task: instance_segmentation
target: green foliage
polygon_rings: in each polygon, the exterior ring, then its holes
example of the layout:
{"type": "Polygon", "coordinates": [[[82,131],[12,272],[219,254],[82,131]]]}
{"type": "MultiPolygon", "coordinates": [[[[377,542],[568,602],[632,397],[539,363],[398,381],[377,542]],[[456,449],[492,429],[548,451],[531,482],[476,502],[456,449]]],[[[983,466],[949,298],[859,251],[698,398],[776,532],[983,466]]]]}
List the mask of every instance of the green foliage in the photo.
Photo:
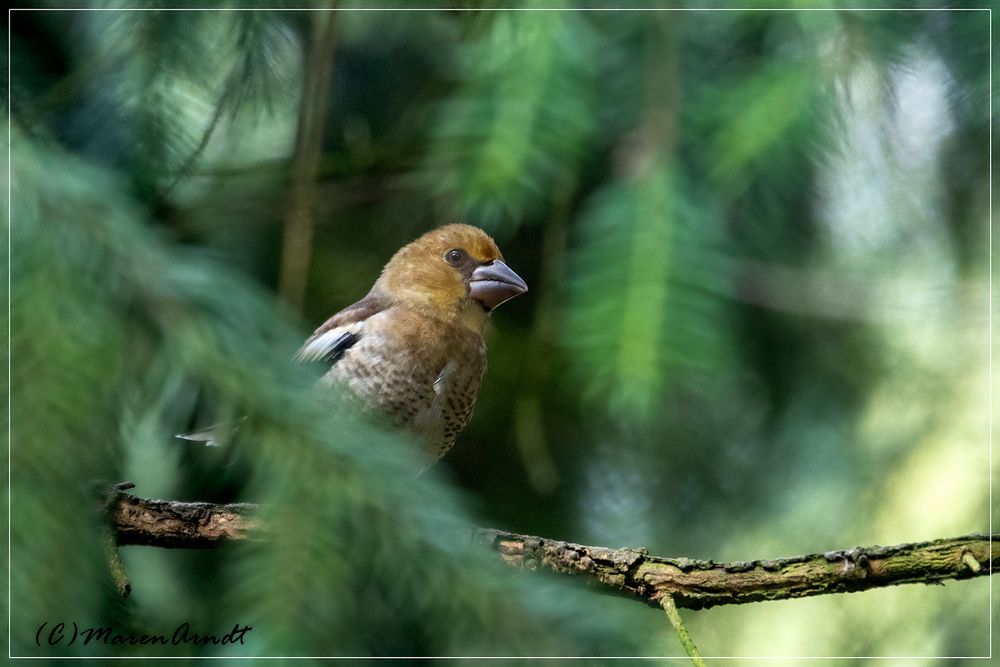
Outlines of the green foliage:
{"type": "MultiPolygon", "coordinates": [[[[471,520],[442,478],[416,478],[418,448],[342,412],[331,414],[326,398],[318,402],[281,356],[263,350],[292,350],[293,336],[260,293],[244,281],[168,246],[135,223],[143,216],[128,204],[119,182],[85,168],[69,155],[35,148],[17,136],[18,244],[28,250],[13,269],[18,287],[14,303],[17,385],[16,427],[14,547],[17,653],[37,653],[27,627],[65,614],[86,625],[133,624],[130,608],[101,610],[112,591],[104,567],[97,517],[99,502],[88,481],[121,478],[134,448],[149,444],[119,438],[117,406],[130,406],[161,440],[179,428],[162,394],[170,377],[185,376],[207,383],[221,400],[239,404],[253,414],[247,438],[252,460],[247,494],[266,506],[267,543],[222,553],[219,567],[228,595],[206,614],[195,600],[186,601],[187,615],[215,627],[231,618],[258,628],[244,652],[308,655],[391,654],[591,653],[617,642],[606,627],[573,616],[583,604],[599,615],[595,600],[546,584],[534,591],[509,577],[469,542],[471,520]],[[53,555],[69,544],[82,545],[62,558],[24,560],[39,541],[53,555]],[[66,567],[71,567],[77,588],[66,582],[66,567]],[[51,288],[53,299],[39,299],[51,288]]],[[[82,655],[100,654],[102,646],[72,649],[82,655]]],[[[141,570],[132,574],[141,589],[148,575],[141,570]]],[[[195,651],[189,645],[163,655],[195,651]]]]}
{"type": "Polygon", "coordinates": [[[537,14],[504,12],[475,19],[470,29],[474,37],[455,47],[455,89],[436,114],[426,170],[426,184],[432,192],[453,199],[456,211],[474,216],[483,225],[493,229],[506,219],[519,222],[552,201],[552,196],[575,172],[594,129],[595,91],[598,62],[592,55],[602,50],[601,38],[580,13],[548,12],[537,14]]]}
{"type": "Polygon", "coordinates": [[[564,344],[573,351],[576,378],[586,390],[584,395],[606,408],[608,414],[643,423],[655,421],[669,386],[698,384],[698,376],[720,372],[725,357],[724,316],[712,291],[723,279],[711,240],[717,220],[703,216],[702,210],[685,205],[685,194],[674,171],[657,164],[626,182],[613,184],[598,192],[579,222],[582,238],[571,259],[564,344]]]}
{"type": "MultiPolygon", "coordinates": [[[[661,613],[536,575],[514,576],[467,542],[473,524],[694,557],[741,560],[987,530],[987,387],[988,27],[986,12],[841,12],[341,12],[338,17],[305,313],[295,315],[274,296],[311,21],[292,11],[13,12],[11,41],[12,625],[14,654],[96,656],[110,647],[36,647],[39,623],[112,624],[122,631],[162,633],[188,621],[196,632],[225,633],[236,623],[254,626],[244,647],[118,647],[120,656],[680,654],[661,613]],[[473,421],[442,465],[416,478],[413,444],[313,390],[313,372],[287,361],[310,329],[364,294],[391,253],[426,229],[457,218],[488,228],[531,291],[492,315],[489,370],[473,421]],[[208,553],[123,548],[135,593],[123,602],[112,591],[92,481],[134,480],[141,495],[264,504],[267,540],[208,553]],[[250,414],[228,448],[193,448],[172,439],[177,431],[250,414]]],[[[968,655],[986,653],[987,583],[977,581],[684,614],[705,655],[968,655]]]]}

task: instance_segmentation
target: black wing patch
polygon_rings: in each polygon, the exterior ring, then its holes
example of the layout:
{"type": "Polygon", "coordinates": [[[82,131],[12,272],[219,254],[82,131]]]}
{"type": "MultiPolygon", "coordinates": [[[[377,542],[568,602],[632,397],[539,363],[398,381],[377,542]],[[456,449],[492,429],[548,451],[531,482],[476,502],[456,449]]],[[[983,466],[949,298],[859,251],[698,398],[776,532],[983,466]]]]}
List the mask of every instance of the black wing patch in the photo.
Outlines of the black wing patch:
{"type": "Polygon", "coordinates": [[[319,327],[296,354],[295,359],[300,362],[313,362],[336,363],[363,335],[364,321],[385,308],[381,299],[369,293],[365,298],[337,313],[319,327]],[[345,329],[354,329],[357,331],[342,331],[345,329]]]}
{"type": "Polygon", "coordinates": [[[325,352],[321,360],[334,364],[342,358],[345,352],[360,340],[360,336],[351,332],[345,332],[334,341],[325,352]]]}

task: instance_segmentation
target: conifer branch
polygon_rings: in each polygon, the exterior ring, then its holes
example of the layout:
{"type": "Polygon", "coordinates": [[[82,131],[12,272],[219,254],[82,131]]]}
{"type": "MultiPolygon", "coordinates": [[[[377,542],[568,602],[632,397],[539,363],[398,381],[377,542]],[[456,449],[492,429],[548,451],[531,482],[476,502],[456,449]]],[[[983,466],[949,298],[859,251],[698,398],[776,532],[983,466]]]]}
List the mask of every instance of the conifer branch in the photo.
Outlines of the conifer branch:
{"type": "MultiPolygon", "coordinates": [[[[692,609],[856,591],[907,583],[939,584],[946,580],[991,575],[1000,565],[1000,550],[992,546],[1000,537],[980,534],[891,546],[871,546],[782,558],[720,563],[709,560],[656,557],[641,549],[588,546],[492,529],[474,528],[474,540],[491,550],[507,565],[531,571],[542,570],[581,577],[598,588],[615,592],[661,609],[663,597],[671,595],[677,607],[692,609]]],[[[174,548],[213,548],[226,543],[265,537],[265,530],[253,504],[196,503],[146,499],[115,490],[106,508],[119,545],[141,545],[174,548]]]]}

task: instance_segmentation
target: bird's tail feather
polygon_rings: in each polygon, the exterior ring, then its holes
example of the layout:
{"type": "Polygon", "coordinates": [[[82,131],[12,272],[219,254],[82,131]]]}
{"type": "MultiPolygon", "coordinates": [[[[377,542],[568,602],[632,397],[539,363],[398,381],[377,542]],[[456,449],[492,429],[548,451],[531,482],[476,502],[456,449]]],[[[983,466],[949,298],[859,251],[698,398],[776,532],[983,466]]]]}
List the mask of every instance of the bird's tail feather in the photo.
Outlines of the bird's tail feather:
{"type": "Polygon", "coordinates": [[[243,416],[238,419],[217,424],[191,432],[178,434],[175,435],[176,438],[208,446],[216,446],[225,445],[232,437],[247,418],[247,416],[243,416]]]}

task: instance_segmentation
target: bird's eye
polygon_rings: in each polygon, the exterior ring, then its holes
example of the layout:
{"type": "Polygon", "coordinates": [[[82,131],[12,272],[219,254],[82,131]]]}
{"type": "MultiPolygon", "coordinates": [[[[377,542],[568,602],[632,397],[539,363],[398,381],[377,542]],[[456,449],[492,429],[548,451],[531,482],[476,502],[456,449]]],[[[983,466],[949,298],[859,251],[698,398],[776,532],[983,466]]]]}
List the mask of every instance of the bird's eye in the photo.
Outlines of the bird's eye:
{"type": "Polygon", "coordinates": [[[445,255],[445,258],[448,263],[454,266],[462,264],[467,257],[467,253],[463,250],[457,248],[449,250],[445,255]]]}

